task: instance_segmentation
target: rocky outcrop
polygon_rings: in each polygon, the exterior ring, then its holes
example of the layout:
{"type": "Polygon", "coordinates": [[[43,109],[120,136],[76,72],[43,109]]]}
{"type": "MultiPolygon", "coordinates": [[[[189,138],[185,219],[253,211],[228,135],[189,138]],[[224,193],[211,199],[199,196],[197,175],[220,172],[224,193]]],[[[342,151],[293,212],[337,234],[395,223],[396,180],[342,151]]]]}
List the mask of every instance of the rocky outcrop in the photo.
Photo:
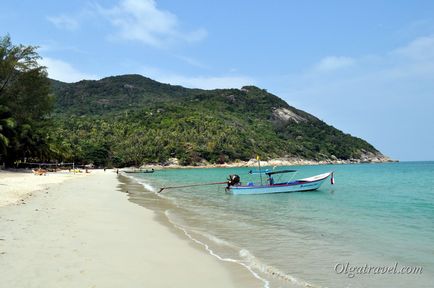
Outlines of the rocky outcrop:
{"type": "MultiPolygon", "coordinates": [[[[346,159],[348,160],[339,159],[333,156],[329,159],[321,160],[312,160],[295,157],[288,157],[266,160],[260,160],[261,167],[286,166],[320,165],[333,164],[346,164],[369,163],[399,162],[379,153],[375,153],[363,151],[363,153],[360,159],[346,159]]],[[[192,166],[183,166],[179,164],[179,160],[176,158],[170,158],[170,160],[162,164],[145,164],[144,167],[151,168],[201,168],[211,168],[216,167],[220,168],[239,167],[258,167],[258,160],[254,159],[250,159],[249,161],[239,161],[221,164],[212,164],[206,161],[203,161],[192,166]]]]}
{"type": "Polygon", "coordinates": [[[296,123],[305,122],[309,121],[305,118],[286,108],[280,107],[282,108],[278,108],[273,111],[273,118],[277,119],[284,122],[293,121],[296,123]]]}
{"type": "Polygon", "coordinates": [[[384,155],[379,152],[375,153],[369,151],[363,150],[362,151],[362,155],[361,153],[360,159],[356,159],[361,163],[374,163],[393,162],[398,162],[395,160],[393,160],[387,156],[384,155]]]}

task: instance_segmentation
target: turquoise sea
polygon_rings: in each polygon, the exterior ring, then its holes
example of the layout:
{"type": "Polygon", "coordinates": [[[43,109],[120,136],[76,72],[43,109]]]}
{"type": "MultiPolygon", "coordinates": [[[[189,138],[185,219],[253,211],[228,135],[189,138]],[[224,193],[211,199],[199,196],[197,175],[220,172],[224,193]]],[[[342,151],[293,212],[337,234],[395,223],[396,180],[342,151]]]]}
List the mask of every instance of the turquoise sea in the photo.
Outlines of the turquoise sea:
{"type": "Polygon", "coordinates": [[[259,279],[260,286],[267,287],[433,287],[434,279],[434,162],[404,162],[400,163],[335,165],[283,167],[277,169],[298,169],[297,174],[284,177],[301,178],[335,170],[335,186],[326,181],[318,191],[262,195],[230,195],[225,193],[223,186],[209,186],[168,190],[157,196],[155,192],[161,187],[205,182],[224,181],[229,174],[239,174],[243,183],[251,180],[247,172],[252,168],[173,169],[159,170],[152,174],[135,174],[134,177],[145,189],[130,191],[130,200],[153,210],[168,219],[170,223],[180,229],[210,253],[223,261],[237,261],[259,279]],[[409,270],[423,268],[421,272],[395,274],[407,266],[409,270]]]}

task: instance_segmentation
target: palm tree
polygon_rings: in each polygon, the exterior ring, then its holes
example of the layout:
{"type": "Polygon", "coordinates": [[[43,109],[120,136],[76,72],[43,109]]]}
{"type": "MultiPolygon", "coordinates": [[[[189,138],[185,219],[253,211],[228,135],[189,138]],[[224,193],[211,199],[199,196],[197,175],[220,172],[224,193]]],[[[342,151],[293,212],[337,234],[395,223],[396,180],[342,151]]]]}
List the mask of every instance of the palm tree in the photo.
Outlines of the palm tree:
{"type": "Polygon", "coordinates": [[[16,122],[15,121],[11,116],[11,114],[8,109],[7,107],[0,105],[0,157],[6,154],[6,150],[8,146],[10,141],[14,134],[14,130],[16,122]]]}

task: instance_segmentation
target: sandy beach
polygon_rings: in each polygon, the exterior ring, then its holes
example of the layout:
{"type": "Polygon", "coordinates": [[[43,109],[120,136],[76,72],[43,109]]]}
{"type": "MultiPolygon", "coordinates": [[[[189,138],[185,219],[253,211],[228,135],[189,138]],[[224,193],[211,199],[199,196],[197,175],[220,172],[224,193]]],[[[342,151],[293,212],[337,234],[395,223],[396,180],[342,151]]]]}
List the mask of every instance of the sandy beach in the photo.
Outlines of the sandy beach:
{"type": "Polygon", "coordinates": [[[156,220],[153,212],[128,201],[127,194],[119,192],[117,175],[111,171],[95,170],[86,175],[54,174],[43,176],[22,173],[0,172],[0,278],[2,287],[185,287],[262,287],[263,283],[254,278],[247,270],[236,264],[223,262],[208,254],[204,250],[181,233],[176,233],[156,220]]]}
{"type": "Polygon", "coordinates": [[[59,183],[86,175],[83,173],[71,173],[67,171],[60,171],[56,173],[48,173],[43,176],[37,176],[33,174],[31,170],[0,170],[0,207],[7,205],[21,203],[25,201],[35,191],[48,189],[49,185],[59,183]]]}

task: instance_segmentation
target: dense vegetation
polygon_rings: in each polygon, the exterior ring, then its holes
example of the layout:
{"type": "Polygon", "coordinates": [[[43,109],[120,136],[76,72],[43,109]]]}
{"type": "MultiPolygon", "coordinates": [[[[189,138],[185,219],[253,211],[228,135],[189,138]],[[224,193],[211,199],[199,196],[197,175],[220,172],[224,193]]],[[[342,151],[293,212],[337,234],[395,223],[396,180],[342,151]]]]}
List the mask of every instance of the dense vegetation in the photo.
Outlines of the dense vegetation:
{"type": "Polygon", "coordinates": [[[290,156],[319,160],[335,158],[342,159],[359,158],[363,150],[378,153],[371,145],[362,140],[343,133],[309,114],[291,107],[281,99],[252,85],[241,89],[227,89],[209,90],[191,89],[159,83],[139,75],[114,76],[97,81],[82,81],[70,84],[53,81],[53,88],[57,100],[54,117],[56,121],[56,127],[50,135],[67,148],[68,160],[81,161],[90,161],[98,165],[139,165],[143,163],[163,163],[174,156],[179,159],[181,164],[193,164],[203,162],[220,163],[238,160],[248,160],[260,154],[263,159],[290,156]],[[278,115],[279,108],[284,108],[295,114],[295,119],[285,119],[278,115]]]}
{"type": "Polygon", "coordinates": [[[127,75],[105,78],[98,81],[82,81],[70,84],[48,79],[44,68],[37,64],[39,57],[32,46],[12,45],[9,35],[0,39],[0,161],[9,164],[26,161],[71,161],[84,164],[93,163],[99,166],[117,166],[140,165],[144,163],[164,163],[173,157],[179,159],[180,164],[219,163],[250,159],[260,154],[262,159],[282,157],[297,157],[315,160],[360,158],[365,152],[380,153],[364,140],[343,133],[307,113],[290,106],[286,102],[262,89],[252,86],[235,89],[201,90],[163,84],[139,75],[127,75]]]}
{"type": "Polygon", "coordinates": [[[54,157],[60,157],[54,143],[47,138],[50,122],[48,118],[50,112],[53,106],[53,99],[50,95],[50,82],[47,78],[45,68],[38,65],[37,61],[39,57],[35,51],[37,47],[18,45],[13,45],[9,36],[0,38],[0,163],[6,163],[11,164],[16,161],[37,159],[42,160],[48,160],[54,157]]]}

